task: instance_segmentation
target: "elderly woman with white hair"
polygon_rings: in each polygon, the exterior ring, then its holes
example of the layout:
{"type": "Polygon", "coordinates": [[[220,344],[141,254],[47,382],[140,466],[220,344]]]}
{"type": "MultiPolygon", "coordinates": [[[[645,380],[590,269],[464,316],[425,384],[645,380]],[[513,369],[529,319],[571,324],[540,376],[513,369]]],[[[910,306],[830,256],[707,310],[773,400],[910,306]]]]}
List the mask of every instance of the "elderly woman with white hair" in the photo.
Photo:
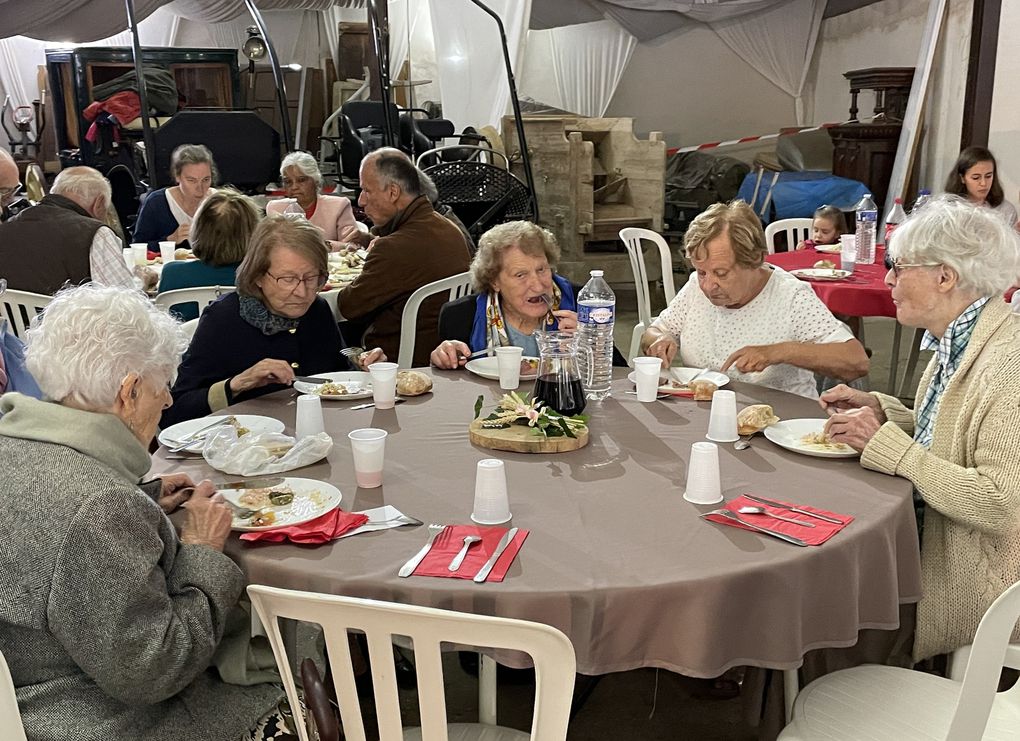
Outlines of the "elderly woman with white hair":
{"type": "Polygon", "coordinates": [[[266,206],[267,215],[286,213],[303,213],[308,220],[322,231],[327,243],[332,251],[340,250],[344,244],[338,239],[348,228],[356,226],[352,205],[348,197],[322,195],[323,178],[316,161],[309,153],[297,151],[287,154],[281,163],[280,174],[288,198],[271,201],[266,206]]]}
{"type": "Polygon", "coordinates": [[[1020,271],[1020,238],[996,212],[969,204],[956,196],[942,196],[932,201],[897,228],[888,248],[886,282],[891,288],[899,323],[927,329],[922,346],[935,352],[921,379],[913,411],[889,395],[861,392],[841,385],[822,394],[820,402],[832,415],[825,428],[834,441],[846,443],[861,452],[862,467],[906,478],[914,484],[920,534],[924,594],[919,604],[913,651],[916,660],[952,651],[971,642],[978,623],[991,602],[1020,577],[1020,426],[1017,411],[1020,400],[1020,321],[1001,296],[1020,271]]]}
{"type": "Polygon", "coordinates": [[[163,410],[172,402],[168,387],[186,342],[177,322],[136,291],[88,285],[59,293],[28,333],[27,364],[46,397],[43,401],[9,392],[0,401],[0,504],[5,524],[0,530],[0,583],[6,596],[0,600],[0,648],[9,665],[26,734],[34,741],[132,739],[241,741],[275,712],[282,693],[273,685],[234,686],[222,682],[209,668],[245,582],[241,570],[222,552],[232,518],[207,481],[196,486],[185,474],[142,482],[151,465],[148,449],[163,410]],[[188,502],[179,536],[166,514],[188,502]]]}

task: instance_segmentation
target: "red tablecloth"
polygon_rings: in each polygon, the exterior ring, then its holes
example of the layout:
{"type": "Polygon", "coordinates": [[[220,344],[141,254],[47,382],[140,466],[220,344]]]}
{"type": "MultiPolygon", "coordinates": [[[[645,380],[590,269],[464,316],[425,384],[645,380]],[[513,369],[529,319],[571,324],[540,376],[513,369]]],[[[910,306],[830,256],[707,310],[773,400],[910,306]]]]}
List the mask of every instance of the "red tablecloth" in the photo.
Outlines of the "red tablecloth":
{"type": "MultiPolygon", "coordinates": [[[[865,317],[881,316],[895,318],[896,312],[891,297],[891,291],[884,282],[887,271],[883,264],[885,250],[879,246],[876,250],[876,262],[870,265],[858,264],[852,277],[839,281],[808,281],[827,308],[834,313],[850,316],[865,317]]],[[[839,255],[818,252],[811,248],[800,251],[779,253],[766,256],[767,261],[788,271],[803,268],[811,268],[818,260],[827,259],[839,264],[839,255]]]]}

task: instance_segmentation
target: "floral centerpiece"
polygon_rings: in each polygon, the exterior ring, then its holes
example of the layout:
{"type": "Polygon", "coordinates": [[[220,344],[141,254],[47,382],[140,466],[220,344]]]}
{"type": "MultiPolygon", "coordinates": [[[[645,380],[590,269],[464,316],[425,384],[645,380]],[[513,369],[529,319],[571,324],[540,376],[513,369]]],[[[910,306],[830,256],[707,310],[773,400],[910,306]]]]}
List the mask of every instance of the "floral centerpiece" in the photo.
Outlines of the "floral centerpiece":
{"type": "MultiPolygon", "coordinates": [[[[533,428],[535,434],[547,437],[577,437],[576,433],[587,428],[588,417],[582,414],[568,417],[561,415],[537,398],[533,398],[529,401],[516,392],[510,392],[503,395],[493,412],[481,421],[481,426],[485,428],[506,428],[512,425],[525,425],[533,428]]],[[[481,414],[484,397],[479,395],[474,406],[476,420],[481,414]]]]}

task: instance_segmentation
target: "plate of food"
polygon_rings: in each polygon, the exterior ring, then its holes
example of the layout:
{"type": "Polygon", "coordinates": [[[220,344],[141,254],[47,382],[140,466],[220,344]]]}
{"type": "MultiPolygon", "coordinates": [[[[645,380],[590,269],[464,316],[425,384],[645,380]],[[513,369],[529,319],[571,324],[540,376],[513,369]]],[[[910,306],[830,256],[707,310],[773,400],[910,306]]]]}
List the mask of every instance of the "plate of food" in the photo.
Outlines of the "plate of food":
{"type": "MultiPolygon", "coordinates": [[[[670,369],[673,373],[661,371],[658,393],[679,396],[692,397],[698,400],[709,400],[715,390],[727,384],[730,379],[726,374],[720,372],[686,367],[674,367],[670,369]]],[[[628,379],[636,385],[636,371],[628,374],[628,379]]]]}
{"type": "Polygon", "coordinates": [[[163,445],[169,448],[177,447],[193,434],[196,439],[183,450],[188,452],[201,453],[206,437],[217,431],[222,424],[232,424],[236,430],[238,437],[251,433],[257,434],[266,433],[279,433],[284,431],[285,427],[284,423],[274,418],[256,415],[217,415],[183,421],[160,431],[157,439],[163,445]]]}
{"type": "MultiPolygon", "coordinates": [[[[491,380],[499,380],[497,357],[480,357],[467,362],[465,368],[476,375],[491,380]]],[[[520,380],[524,381],[537,379],[539,358],[530,356],[522,356],[521,364],[520,380]]]]}
{"type": "Polygon", "coordinates": [[[850,275],[850,271],[836,269],[833,263],[833,267],[816,267],[812,268],[796,269],[789,272],[797,278],[806,280],[829,281],[836,281],[845,279],[850,275]]]}
{"type": "Polygon", "coordinates": [[[778,422],[764,429],[765,437],[783,448],[806,455],[825,458],[851,458],[859,456],[858,452],[848,445],[830,441],[824,433],[825,419],[792,419],[778,422]]]}
{"type": "Polygon", "coordinates": [[[826,244],[820,245],[818,244],[814,245],[814,249],[819,252],[830,254],[841,254],[841,246],[838,242],[837,244],[826,244]]]}
{"type": "Polygon", "coordinates": [[[303,381],[294,381],[293,388],[303,394],[317,395],[326,400],[354,400],[368,398],[373,394],[370,374],[367,372],[350,371],[342,372],[319,373],[314,377],[328,379],[327,383],[319,384],[303,381]]]}
{"type": "Polygon", "coordinates": [[[340,490],[330,484],[317,480],[287,477],[278,486],[255,489],[220,490],[219,495],[233,506],[232,530],[248,532],[257,532],[292,526],[310,521],[339,506],[342,496],[340,490]]]}

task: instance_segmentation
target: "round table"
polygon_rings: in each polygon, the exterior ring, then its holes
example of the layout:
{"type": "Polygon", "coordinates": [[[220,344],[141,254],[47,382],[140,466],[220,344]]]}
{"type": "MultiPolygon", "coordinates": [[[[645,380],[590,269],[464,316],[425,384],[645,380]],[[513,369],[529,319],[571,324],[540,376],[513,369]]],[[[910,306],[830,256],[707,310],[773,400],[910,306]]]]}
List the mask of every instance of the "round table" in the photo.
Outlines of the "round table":
{"type": "MultiPolygon", "coordinates": [[[[895,318],[896,312],[891,296],[891,289],[883,282],[888,270],[884,265],[884,248],[877,247],[875,264],[857,264],[853,276],[837,281],[809,281],[815,292],[830,311],[848,316],[863,317],[873,317],[877,316],[895,318]]],[[[789,271],[813,267],[816,262],[823,259],[840,264],[839,254],[819,252],[813,248],[802,250],[768,255],[765,261],[789,271]]]]}
{"type": "MultiPolygon", "coordinates": [[[[856,520],[820,547],[800,548],[757,534],[699,519],[707,509],[682,500],[688,450],[706,432],[710,405],[679,398],[644,405],[625,392],[633,387],[616,368],[612,399],[589,404],[591,443],[579,451],[553,455],[503,453],[472,447],[467,432],[478,394],[493,404],[500,394],[496,384],[462,371],[433,371],[435,391],[389,410],[351,410],[349,403],[323,401],[325,426],[336,444],[326,460],[292,474],[331,482],[343,491],[343,509],[360,510],[390,504],[426,522],[469,525],[476,461],[494,456],[505,460],[514,525],[531,532],[503,582],[479,584],[455,578],[397,577],[397,569],[425,543],[426,528],[403,528],[359,535],[319,546],[228,541],[226,552],[241,565],[250,582],[540,621],[565,631],[575,647],[578,672],[595,675],[641,667],[662,667],[695,677],[714,677],[739,664],[792,670],[812,648],[853,646],[862,628],[897,629],[900,605],[917,601],[921,595],[919,548],[908,481],[864,470],[855,459],[819,459],[788,452],[759,436],[744,452],[720,445],[721,480],[727,500],[747,491],[855,516],[856,520]],[[347,432],[369,425],[389,430],[383,487],[375,489],[356,488],[347,432]]],[[[816,401],[748,384],[732,383],[739,405],[768,402],[782,418],[823,416],[816,401]]],[[[231,412],[275,416],[293,430],[296,393],[287,390],[238,405],[231,412]]],[[[200,460],[166,460],[162,447],[154,456],[154,472],[188,472],[194,477],[226,478],[200,460]]]]}

